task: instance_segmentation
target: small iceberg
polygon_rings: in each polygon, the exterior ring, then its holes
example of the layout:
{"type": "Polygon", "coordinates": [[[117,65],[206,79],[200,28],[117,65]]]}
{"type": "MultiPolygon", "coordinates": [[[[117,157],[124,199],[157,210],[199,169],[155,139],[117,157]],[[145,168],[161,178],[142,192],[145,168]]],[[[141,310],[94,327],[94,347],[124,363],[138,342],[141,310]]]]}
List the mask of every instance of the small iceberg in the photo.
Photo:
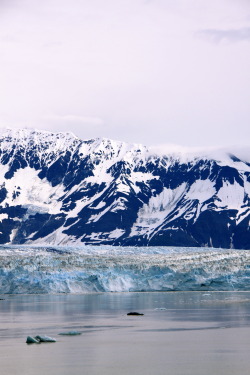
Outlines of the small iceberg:
{"type": "Polygon", "coordinates": [[[56,339],[50,337],[45,335],[38,335],[34,337],[36,338],[35,339],[40,341],[41,342],[56,342],[56,339]]]}
{"type": "Polygon", "coordinates": [[[160,308],[156,308],[153,310],[159,311],[163,311],[167,310],[167,308],[161,307],[160,308]]]}
{"type": "Polygon", "coordinates": [[[26,343],[29,344],[34,343],[51,342],[56,342],[56,339],[50,337],[45,335],[38,335],[34,337],[28,336],[27,335],[26,343]]]}
{"type": "Polygon", "coordinates": [[[59,335],[70,336],[82,335],[81,334],[83,333],[76,331],[67,331],[69,332],[65,332],[59,333],[59,335]]]}
{"type": "Polygon", "coordinates": [[[33,337],[29,336],[27,336],[26,342],[27,344],[36,343],[40,343],[40,341],[33,337]]]}

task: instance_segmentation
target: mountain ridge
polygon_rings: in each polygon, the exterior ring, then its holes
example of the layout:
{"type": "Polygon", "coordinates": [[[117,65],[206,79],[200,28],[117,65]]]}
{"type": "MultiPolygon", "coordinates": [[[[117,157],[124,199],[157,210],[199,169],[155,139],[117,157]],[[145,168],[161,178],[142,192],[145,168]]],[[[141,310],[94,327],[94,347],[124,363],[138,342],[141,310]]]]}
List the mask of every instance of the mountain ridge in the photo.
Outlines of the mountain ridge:
{"type": "Polygon", "coordinates": [[[101,138],[82,141],[72,133],[56,133],[31,129],[10,129],[0,132],[0,243],[79,244],[99,244],[147,246],[205,246],[250,249],[249,219],[250,215],[250,167],[248,154],[243,158],[236,153],[214,150],[185,153],[180,150],[163,153],[139,144],[133,144],[101,138]]]}

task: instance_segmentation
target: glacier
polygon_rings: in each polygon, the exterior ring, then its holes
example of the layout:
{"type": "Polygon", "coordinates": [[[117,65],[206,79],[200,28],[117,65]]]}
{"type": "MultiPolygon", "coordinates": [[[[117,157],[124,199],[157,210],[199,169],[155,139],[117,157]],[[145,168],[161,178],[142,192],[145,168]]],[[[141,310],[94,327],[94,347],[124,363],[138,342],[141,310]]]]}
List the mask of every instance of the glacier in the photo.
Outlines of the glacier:
{"type": "Polygon", "coordinates": [[[105,292],[138,292],[161,291],[215,291],[250,290],[250,252],[242,250],[233,250],[206,248],[160,247],[132,247],[96,246],[58,246],[0,245],[0,294],[82,293],[105,292]]]}

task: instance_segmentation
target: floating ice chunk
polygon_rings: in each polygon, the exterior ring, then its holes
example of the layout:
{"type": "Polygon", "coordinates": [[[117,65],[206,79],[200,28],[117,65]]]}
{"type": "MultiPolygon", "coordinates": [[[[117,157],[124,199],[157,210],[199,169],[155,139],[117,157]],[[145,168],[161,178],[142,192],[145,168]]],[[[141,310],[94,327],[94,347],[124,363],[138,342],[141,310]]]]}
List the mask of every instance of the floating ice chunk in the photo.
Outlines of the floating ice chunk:
{"type": "Polygon", "coordinates": [[[36,338],[35,339],[40,341],[41,342],[56,342],[56,339],[50,337],[45,335],[38,335],[34,337],[36,338]]]}
{"type": "Polygon", "coordinates": [[[72,336],[81,335],[82,333],[78,331],[67,331],[69,332],[65,332],[59,333],[59,335],[72,336]]]}
{"type": "Polygon", "coordinates": [[[40,343],[40,340],[37,340],[36,338],[29,336],[27,336],[26,342],[27,344],[36,343],[40,343]]]}
{"type": "Polygon", "coordinates": [[[167,310],[167,308],[162,307],[160,308],[156,308],[153,310],[160,311],[167,310]]]}

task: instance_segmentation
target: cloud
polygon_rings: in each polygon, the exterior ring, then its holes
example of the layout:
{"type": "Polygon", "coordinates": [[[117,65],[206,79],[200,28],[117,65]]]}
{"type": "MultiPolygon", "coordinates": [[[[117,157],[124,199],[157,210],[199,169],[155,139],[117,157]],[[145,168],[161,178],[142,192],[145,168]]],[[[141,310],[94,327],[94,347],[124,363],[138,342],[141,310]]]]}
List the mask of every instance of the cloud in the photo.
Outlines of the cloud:
{"type": "Polygon", "coordinates": [[[166,155],[193,155],[207,153],[212,151],[216,149],[218,149],[218,147],[205,147],[185,146],[176,144],[172,144],[168,143],[164,144],[160,143],[162,144],[156,144],[149,147],[149,150],[151,154],[155,154],[163,156],[166,155]]]}
{"type": "Polygon", "coordinates": [[[44,0],[39,2],[31,0],[0,0],[0,48],[1,52],[0,71],[0,124],[7,126],[28,126],[55,131],[72,131],[83,139],[99,137],[104,137],[147,144],[163,142],[197,145],[240,143],[250,138],[249,115],[250,86],[248,81],[249,63],[249,31],[247,27],[250,0],[203,0],[119,0],[74,0],[72,5],[68,0],[44,0]],[[226,48],[216,48],[221,41],[226,44],[226,48]],[[246,40],[241,43],[227,43],[232,40],[246,40]],[[198,31],[199,39],[193,37],[194,30],[198,31]]]}
{"type": "Polygon", "coordinates": [[[58,122],[66,122],[70,124],[74,123],[77,124],[99,125],[103,125],[104,123],[103,119],[102,119],[98,117],[78,116],[76,115],[52,115],[50,116],[46,116],[45,119],[46,120],[58,122]]]}
{"type": "Polygon", "coordinates": [[[232,162],[231,158],[234,157],[238,158],[240,162],[241,161],[248,163],[250,163],[250,149],[249,145],[243,144],[241,146],[237,145],[223,146],[197,147],[185,147],[181,145],[171,144],[160,144],[149,147],[149,153],[155,155],[179,158],[180,162],[187,162],[196,158],[211,159],[219,161],[224,161],[228,163],[232,162]]]}
{"type": "Polygon", "coordinates": [[[16,36],[5,33],[5,34],[0,35],[0,42],[7,43],[5,44],[10,43],[18,43],[19,41],[18,37],[16,37],[16,36]]]}
{"type": "Polygon", "coordinates": [[[227,42],[234,43],[244,41],[249,41],[250,43],[250,28],[248,27],[243,27],[245,28],[233,29],[226,29],[222,30],[218,29],[207,29],[201,30],[195,33],[196,36],[207,39],[212,42],[215,43],[227,42]]]}

